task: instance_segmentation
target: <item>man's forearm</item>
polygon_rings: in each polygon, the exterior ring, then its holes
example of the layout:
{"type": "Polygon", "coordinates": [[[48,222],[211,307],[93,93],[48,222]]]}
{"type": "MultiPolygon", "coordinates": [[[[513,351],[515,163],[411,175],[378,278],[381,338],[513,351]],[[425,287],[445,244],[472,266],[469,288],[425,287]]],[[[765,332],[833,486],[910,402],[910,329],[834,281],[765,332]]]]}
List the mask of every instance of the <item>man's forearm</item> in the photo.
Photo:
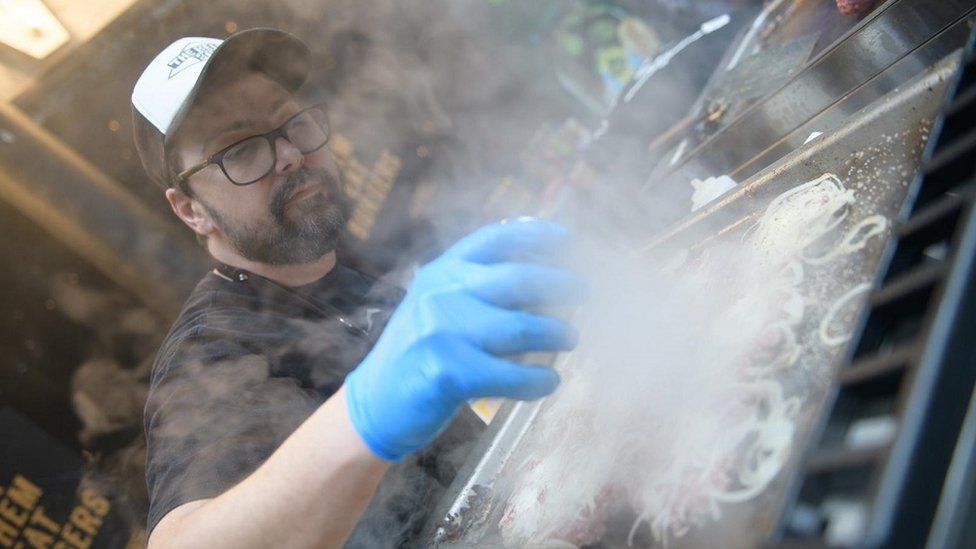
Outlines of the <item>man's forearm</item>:
{"type": "Polygon", "coordinates": [[[340,389],[296,430],[260,468],[233,488],[214,499],[184,505],[168,513],[155,529],[150,539],[150,549],[170,547],[242,548],[259,547],[340,547],[349,536],[367,505],[389,465],[377,457],[367,448],[349,420],[344,389],[340,389]]]}

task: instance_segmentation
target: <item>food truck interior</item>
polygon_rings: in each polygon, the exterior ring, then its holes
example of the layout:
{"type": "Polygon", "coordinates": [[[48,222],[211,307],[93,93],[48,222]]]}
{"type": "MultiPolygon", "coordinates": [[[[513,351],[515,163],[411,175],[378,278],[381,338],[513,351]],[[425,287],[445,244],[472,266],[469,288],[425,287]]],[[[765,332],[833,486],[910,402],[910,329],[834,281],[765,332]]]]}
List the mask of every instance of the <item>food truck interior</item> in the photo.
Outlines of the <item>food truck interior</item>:
{"type": "Polygon", "coordinates": [[[563,384],[550,398],[529,402],[482,400],[470,403],[487,426],[408,547],[959,547],[976,547],[976,90],[976,3],[971,0],[289,0],[0,0],[0,337],[0,503],[47,519],[21,523],[0,512],[0,547],[139,547],[147,544],[144,411],[155,352],[211,260],[144,172],[133,140],[131,94],[142,69],[164,47],[183,35],[225,38],[241,30],[268,26],[294,33],[310,47],[314,66],[300,96],[328,104],[331,149],[352,209],[338,253],[342,264],[405,286],[414,272],[465,233],[495,220],[531,215],[565,222],[592,244],[593,305],[573,313],[583,338],[573,353],[532,357],[559,370],[563,384]]]}

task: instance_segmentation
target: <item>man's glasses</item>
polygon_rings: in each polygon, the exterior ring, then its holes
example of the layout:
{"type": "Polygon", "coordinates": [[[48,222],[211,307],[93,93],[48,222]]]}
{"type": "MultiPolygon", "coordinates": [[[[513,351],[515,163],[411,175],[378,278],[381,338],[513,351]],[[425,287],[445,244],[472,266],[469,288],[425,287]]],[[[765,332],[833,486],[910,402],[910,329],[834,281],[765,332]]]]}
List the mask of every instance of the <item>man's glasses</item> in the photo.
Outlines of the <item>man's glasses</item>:
{"type": "Polygon", "coordinates": [[[330,129],[328,119],[322,106],[316,105],[301,111],[292,117],[280,127],[267,133],[246,138],[231,145],[212,155],[203,162],[181,172],[176,176],[179,183],[183,183],[192,175],[213,164],[218,165],[229,180],[233,183],[240,186],[252,184],[264,178],[276,167],[277,155],[275,143],[279,137],[285,138],[303,154],[309,154],[323,147],[329,139],[330,129]]]}

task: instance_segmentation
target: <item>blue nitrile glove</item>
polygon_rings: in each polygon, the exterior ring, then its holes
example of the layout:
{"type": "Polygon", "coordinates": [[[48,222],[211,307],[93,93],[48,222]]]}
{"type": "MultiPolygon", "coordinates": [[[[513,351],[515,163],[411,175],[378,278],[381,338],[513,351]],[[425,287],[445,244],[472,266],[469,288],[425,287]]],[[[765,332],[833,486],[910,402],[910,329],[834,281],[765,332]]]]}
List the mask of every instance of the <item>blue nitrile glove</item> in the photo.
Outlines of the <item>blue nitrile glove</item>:
{"type": "Polygon", "coordinates": [[[569,240],[569,231],[559,224],[537,220],[523,220],[486,226],[455,244],[444,254],[421,269],[372,351],[345,380],[346,396],[353,425],[369,447],[381,458],[395,462],[429,444],[447,426],[461,405],[476,397],[505,397],[524,400],[540,398],[552,392],[560,380],[551,368],[518,364],[502,357],[529,352],[567,351],[576,345],[576,331],[563,320],[526,312],[537,307],[578,304],[586,290],[582,281],[567,271],[543,264],[564,249],[569,240]]]}

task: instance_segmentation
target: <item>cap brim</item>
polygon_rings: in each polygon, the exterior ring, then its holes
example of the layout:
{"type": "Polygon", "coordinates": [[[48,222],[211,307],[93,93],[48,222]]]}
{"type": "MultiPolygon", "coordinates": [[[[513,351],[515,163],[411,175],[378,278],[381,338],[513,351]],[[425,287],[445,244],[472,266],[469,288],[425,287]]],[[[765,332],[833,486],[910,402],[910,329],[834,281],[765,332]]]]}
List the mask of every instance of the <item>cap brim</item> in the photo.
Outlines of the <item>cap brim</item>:
{"type": "Polygon", "coordinates": [[[290,91],[295,91],[305,82],[310,68],[310,51],[303,41],[288,32],[269,28],[256,28],[239,32],[225,40],[210,57],[193,87],[168,128],[163,143],[168,144],[186,117],[207,90],[237,74],[248,72],[262,72],[290,91]]]}

